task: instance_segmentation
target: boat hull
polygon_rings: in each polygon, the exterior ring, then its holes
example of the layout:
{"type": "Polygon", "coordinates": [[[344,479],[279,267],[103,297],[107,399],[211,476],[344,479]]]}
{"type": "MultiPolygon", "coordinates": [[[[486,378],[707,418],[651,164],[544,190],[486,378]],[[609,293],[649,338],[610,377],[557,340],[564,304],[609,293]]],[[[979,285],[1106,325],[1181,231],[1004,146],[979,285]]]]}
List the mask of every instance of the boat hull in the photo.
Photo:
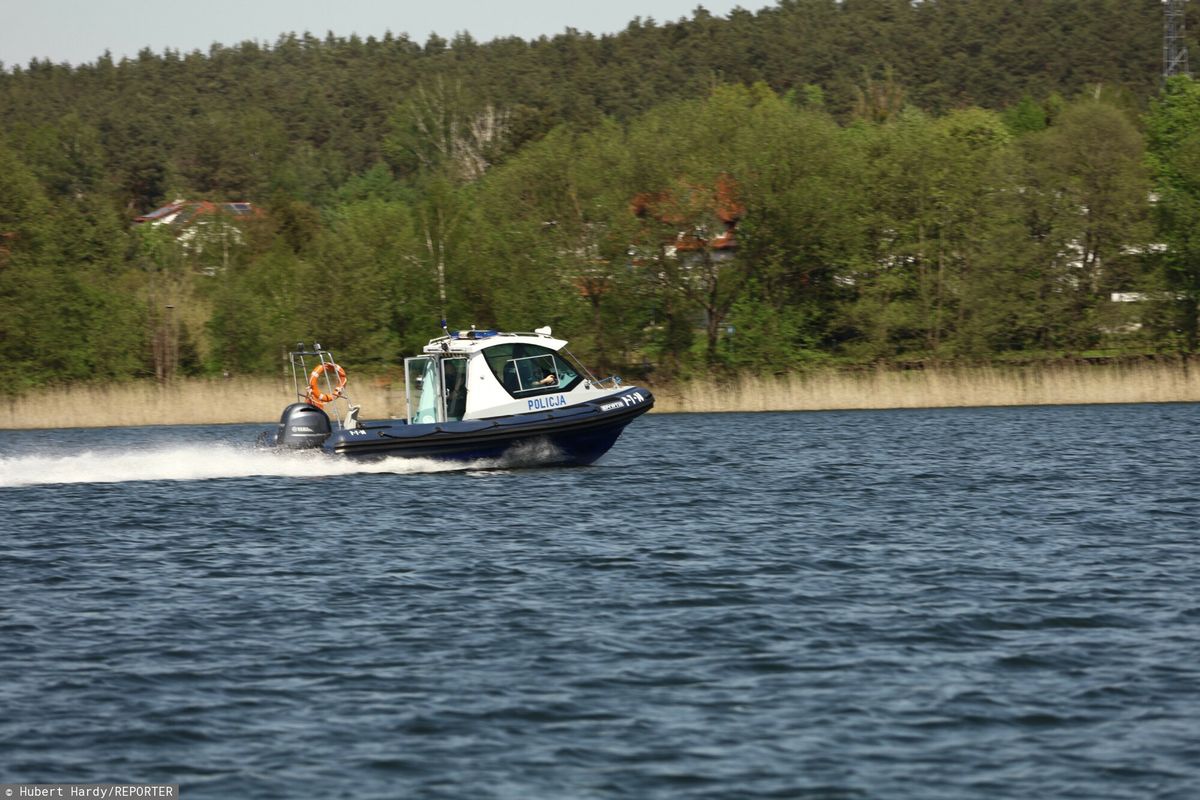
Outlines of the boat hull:
{"type": "Polygon", "coordinates": [[[600,399],[555,409],[486,419],[426,424],[410,424],[394,421],[369,421],[354,429],[334,431],[323,443],[322,449],[339,457],[370,460],[401,457],[488,463],[498,466],[522,466],[559,464],[584,465],[593,463],[610,449],[628,424],[654,406],[651,392],[639,387],[632,387],[600,399]]]}

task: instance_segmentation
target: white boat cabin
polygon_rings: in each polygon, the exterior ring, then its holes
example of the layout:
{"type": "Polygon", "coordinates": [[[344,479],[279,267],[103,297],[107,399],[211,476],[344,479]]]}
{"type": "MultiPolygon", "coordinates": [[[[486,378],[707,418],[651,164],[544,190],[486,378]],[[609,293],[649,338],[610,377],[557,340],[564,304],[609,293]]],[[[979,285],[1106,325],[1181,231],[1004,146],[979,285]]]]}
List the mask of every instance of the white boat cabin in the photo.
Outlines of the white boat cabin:
{"type": "Polygon", "coordinates": [[[416,424],[478,419],[549,410],[619,392],[619,379],[596,380],[565,348],[568,342],[551,337],[549,328],[542,328],[533,333],[504,333],[487,330],[456,331],[429,341],[421,355],[405,359],[408,422],[416,424]]]}

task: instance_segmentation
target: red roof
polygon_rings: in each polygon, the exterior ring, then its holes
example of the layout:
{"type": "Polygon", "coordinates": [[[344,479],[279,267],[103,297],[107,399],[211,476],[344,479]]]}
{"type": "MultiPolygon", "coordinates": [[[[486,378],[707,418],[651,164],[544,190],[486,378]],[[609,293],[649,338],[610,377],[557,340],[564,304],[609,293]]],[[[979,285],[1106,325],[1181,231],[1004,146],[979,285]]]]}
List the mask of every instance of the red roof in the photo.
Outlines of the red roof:
{"type": "Polygon", "coordinates": [[[149,213],[134,218],[134,223],[168,223],[176,227],[186,226],[201,216],[219,214],[240,217],[258,216],[259,212],[251,203],[242,201],[217,203],[209,201],[176,200],[149,213]]]}
{"type": "Polygon", "coordinates": [[[689,231],[681,231],[676,238],[675,246],[677,250],[694,251],[707,247],[717,250],[730,250],[736,248],[735,230],[737,223],[745,212],[745,208],[738,199],[738,187],[735,181],[726,174],[721,174],[712,188],[683,183],[683,192],[673,193],[669,191],[639,193],[631,200],[631,211],[640,218],[651,217],[667,225],[681,225],[694,224],[697,213],[711,213],[724,224],[725,230],[712,238],[704,239],[689,231]]]}

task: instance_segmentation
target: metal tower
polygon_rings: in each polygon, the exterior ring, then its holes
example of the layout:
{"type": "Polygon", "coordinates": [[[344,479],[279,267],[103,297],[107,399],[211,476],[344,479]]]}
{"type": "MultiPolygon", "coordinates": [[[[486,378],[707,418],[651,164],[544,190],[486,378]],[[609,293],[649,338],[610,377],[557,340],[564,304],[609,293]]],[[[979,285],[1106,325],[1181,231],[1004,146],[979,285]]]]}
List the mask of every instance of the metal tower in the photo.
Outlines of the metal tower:
{"type": "Polygon", "coordinates": [[[1164,79],[1174,75],[1191,75],[1188,65],[1188,52],[1185,37],[1185,0],[1164,0],[1163,73],[1164,79]]]}

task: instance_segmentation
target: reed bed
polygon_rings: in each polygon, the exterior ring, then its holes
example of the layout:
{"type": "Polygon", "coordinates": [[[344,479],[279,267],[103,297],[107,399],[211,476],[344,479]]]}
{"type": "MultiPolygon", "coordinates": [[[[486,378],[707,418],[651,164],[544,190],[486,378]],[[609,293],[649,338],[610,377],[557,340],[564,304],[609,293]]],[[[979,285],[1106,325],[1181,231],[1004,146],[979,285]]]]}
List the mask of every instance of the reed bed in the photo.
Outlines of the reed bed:
{"type": "MultiPolygon", "coordinates": [[[[830,371],[771,377],[746,377],[729,382],[699,381],[653,386],[657,412],[810,411],[820,410],[1171,402],[1200,402],[1200,369],[1183,362],[1142,362],[1120,365],[1066,365],[1013,368],[996,367],[907,370],[830,371]]],[[[274,423],[293,391],[290,379],[248,379],[182,380],[162,387],[154,382],[60,387],[0,401],[0,428],[106,427],[177,424],[274,423]]],[[[361,406],[363,419],[403,416],[402,386],[366,381],[347,387],[353,401],[361,406]]]]}
{"type": "Polygon", "coordinates": [[[1086,365],[1077,364],[1024,367],[941,368],[918,370],[829,371],[773,377],[749,377],[725,383],[697,381],[656,390],[656,410],[675,412],[780,411],[1089,404],[1110,403],[1200,402],[1200,370],[1183,362],[1140,362],[1131,364],[1086,365]]]}
{"type": "MultiPolygon", "coordinates": [[[[62,427],[107,427],[182,424],[276,423],[285,404],[294,396],[291,380],[242,378],[215,380],[182,380],[163,386],[153,382],[74,386],[49,389],[12,399],[6,404],[0,404],[0,428],[19,429],[62,427]]],[[[368,385],[364,387],[351,387],[350,397],[362,408],[362,418],[393,416],[403,403],[403,393],[399,395],[399,406],[392,407],[397,395],[386,385],[368,385]]]]}

